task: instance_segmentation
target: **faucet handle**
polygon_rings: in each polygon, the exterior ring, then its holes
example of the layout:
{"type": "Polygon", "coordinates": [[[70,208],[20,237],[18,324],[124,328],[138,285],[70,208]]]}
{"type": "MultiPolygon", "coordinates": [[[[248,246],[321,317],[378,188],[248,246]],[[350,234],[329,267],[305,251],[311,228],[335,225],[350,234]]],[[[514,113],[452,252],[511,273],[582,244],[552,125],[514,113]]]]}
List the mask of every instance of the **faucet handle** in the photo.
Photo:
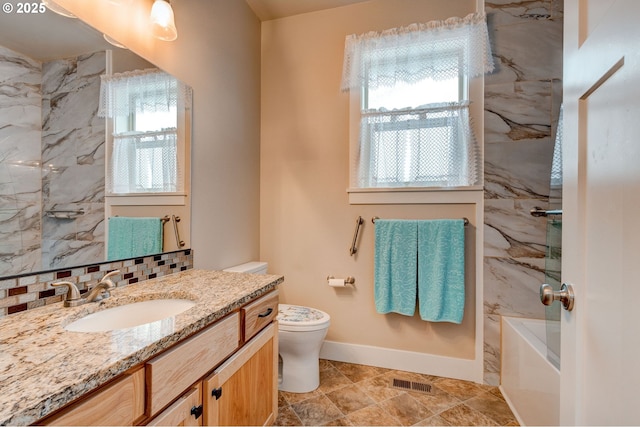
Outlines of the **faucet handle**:
{"type": "Polygon", "coordinates": [[[118,274],[120,274],[120,270],[115,270],[106,274],[103,277],[100,281],[100,283],[106,283],[109,287],[109,289],[113,288],[116,286],[110,278],[118,274]]]}
{"type": "Polygon", "coordinates": [[[61,281],[63,282],[51,283],[52,286],[56,287],[67,286],[67,291],[65,297],[65,304],[67,307],[69,303],[73,301],[77,301],[81,299],[80,293],[77,287],[74,283],[67,281],[61,281]]]}

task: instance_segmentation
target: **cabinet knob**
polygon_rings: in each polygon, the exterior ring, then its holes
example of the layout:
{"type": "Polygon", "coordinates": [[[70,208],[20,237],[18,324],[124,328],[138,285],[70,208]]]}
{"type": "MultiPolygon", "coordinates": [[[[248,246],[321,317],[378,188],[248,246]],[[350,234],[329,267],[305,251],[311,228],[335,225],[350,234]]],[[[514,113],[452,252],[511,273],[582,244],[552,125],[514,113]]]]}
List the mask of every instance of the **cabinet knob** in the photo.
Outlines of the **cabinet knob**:
{"type": "Polygon", "coordinates": [[[193,406],[191,409],[190,413],[197,419],[202,415],[203,411],[203,405],[198,405],[200,406],[193,406]]]}
{"type": "Polygon", "coordinates": [[[213,389],[211,393],[212,397],[215,397],[217,401],[222,395],[222,388],[220,387],[218,388],[213,389]]]}

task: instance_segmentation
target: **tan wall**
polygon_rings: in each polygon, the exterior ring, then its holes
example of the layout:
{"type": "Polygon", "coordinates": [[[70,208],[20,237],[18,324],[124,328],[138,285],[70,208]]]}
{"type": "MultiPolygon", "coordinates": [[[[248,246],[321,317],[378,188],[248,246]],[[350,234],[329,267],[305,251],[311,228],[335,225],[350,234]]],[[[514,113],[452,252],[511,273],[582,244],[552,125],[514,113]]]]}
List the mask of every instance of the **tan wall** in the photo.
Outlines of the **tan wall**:
{"type": "Polygon", "coordinates": [[[474,359],[476,322],[476,236],[483,228],[476,223],[477,204],[431,205],[349,205],[346,189],[349,184],[349,95],[339,91],[342,66],[344,39],[348,34],[379,30],[454,16],[464,16],[476,10],[476,0],[436,0],[426,1],[404,0],[376,0],[360,4],[265,22],[262,26],[261,205],[261,227],[260,254],[262,259],[269,262],[270,272],[285,275],[285,282],[281,287],[281,301],[288,303],[312,306],[328,312],[332,318],[327,340],[470,359],[474,359]],[[467,293],[465,317],[462,325],[422,322],[418,316],[412,318],[395,314],[381,315],[375,312],[373,300],[373,232],[372,215],[387,218],[470,218],[473,224],[467,229],[467,293]],[[355,289],[337,289],[326,286],[326,277],[331,274],[337,277],[356,276],[355,289]],[[359,243],[359,253],[353,258],[349,254],[356,219],[360,214],[366,221],[359,243]]]}
{"type": "Polygon", "coordinates": [[[221,268],[259,258],[259,196],[260,22],[245,2],[237,0],[181,0],[172,3],[178,30],[178,39],[173,42],[158,41],[147,32],[148,15],[153,0],[138,0],[129,4],[126,12],[105,0],[56,0],[60,4],[94,27],[129,47],[132,51],[185,82],[193,88],[192,180],[191,187],[192,244],[195,266],[199,268],[221,268]]]}

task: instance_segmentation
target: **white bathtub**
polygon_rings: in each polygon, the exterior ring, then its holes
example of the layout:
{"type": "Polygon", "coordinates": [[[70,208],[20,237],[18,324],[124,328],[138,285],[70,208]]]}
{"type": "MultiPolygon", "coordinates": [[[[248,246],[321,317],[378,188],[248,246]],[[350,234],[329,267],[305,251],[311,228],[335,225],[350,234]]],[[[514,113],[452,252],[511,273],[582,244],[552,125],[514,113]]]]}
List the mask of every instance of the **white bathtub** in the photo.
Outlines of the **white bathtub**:
{"type": "MultiPolygon", "coordinates": [[[[548,355],[546,343],[547,322],[543,320],[508,317],[502,317],[501,352],[501,382],[500,389],[517,419],[521,425],[559,425],[559,406],[560,372],[553,363],[559,366],[559,357],[552,353],[548,355]],[[552,359],[554,363],[549,362],[548,357],[552,359]]],[[[559,322],[554,322],[550,328],[552,333],[559,333],[560,327],[559,322]]]]}

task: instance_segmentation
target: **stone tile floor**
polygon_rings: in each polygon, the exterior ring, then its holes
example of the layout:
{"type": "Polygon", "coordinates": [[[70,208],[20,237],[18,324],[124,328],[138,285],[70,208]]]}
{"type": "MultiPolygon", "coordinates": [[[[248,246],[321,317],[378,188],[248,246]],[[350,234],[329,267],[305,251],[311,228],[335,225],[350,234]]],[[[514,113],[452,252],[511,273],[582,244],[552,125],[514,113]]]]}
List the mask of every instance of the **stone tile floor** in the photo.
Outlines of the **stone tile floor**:
{"type": "Polygon", "coordinates": [[[311,425],[342,426],[346,425],[363,426],[385,425],[390,426],[457,426],[498,425],[517,426],[518,423],[497,387],[482,385],[471,382],[362,365],[325,360],[320,360],[320,387],[311,393],[299,393],[279,392],[279,413],[276,426],[311,425]],[[393,388],[393,379],[398,379],[427,385],[424,392],[393,388]]]}

